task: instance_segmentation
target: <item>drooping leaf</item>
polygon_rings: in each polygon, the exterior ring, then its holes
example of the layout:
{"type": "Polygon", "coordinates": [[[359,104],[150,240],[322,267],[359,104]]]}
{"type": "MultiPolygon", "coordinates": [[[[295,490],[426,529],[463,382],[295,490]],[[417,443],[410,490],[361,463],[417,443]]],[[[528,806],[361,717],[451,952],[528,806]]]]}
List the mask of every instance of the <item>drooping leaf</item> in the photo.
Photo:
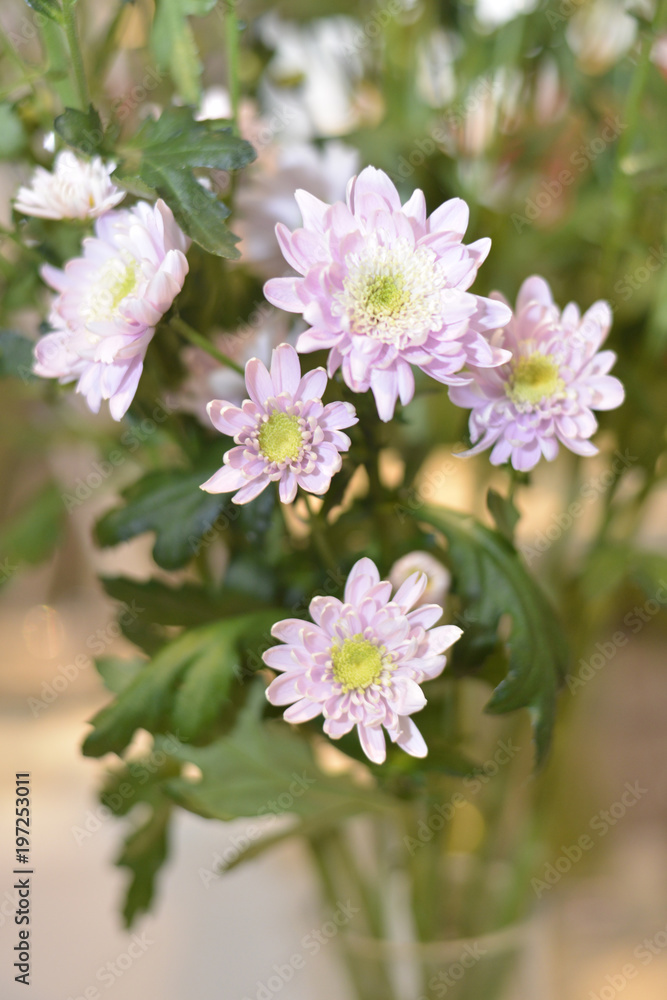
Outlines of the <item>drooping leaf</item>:
{"type": "Polygon", "coordinates": [[[132,873],[123,910],[125,925],[129,928],[140,914],[149,910],[154,896],[156,876],[168,856],[168,830],[172,804],[165,800],[160,806],[155,808],[149,820],[142,826],[131,834],[126,841],[122,852],[116,862],[117,867],[127,867],[132,873]]]}
{"type": "Polygon", "coordinates": [[[224,496],[206,493],[199,488],[205,477],[205,473],[179,470],[152,471],[122,492],[125,506],[108,512],[97,524],[95,531],[98,543],[104,547],[113,546],[149,531],[156,533],[153,555],[157,564],[166,569],[175,569],[185,565],[196,553],[200,539],[212,527],[226,502],[224,496]]]}
{"type": "Polygon", "coordinates": [[[508,673],[494,691],[486,710],[493,713],[504,713],[523,707],[529,708],[534,724],[537,764],[543,761],[549,747],[556,709],[557,693],[567,671],[569,655],[562,629],[551,606],[524,567],[515,549],[500,533],[490,530],[471,517],[449,510],[424,507],[414,514],[415,519],[427,523],[445,536],[449,544],[448,555],[454,577],[455,591],[462,599],[478,629],[496,630],[501,616],[508,614],[512,622],[511,633],[506,643],[509,659],[508,673]]]}

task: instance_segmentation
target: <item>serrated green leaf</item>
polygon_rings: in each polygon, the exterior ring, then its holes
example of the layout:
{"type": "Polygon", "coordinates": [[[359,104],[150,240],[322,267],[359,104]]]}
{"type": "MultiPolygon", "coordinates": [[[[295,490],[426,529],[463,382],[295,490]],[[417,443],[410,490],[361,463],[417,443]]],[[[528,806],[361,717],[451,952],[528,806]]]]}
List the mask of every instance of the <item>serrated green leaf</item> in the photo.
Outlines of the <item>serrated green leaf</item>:
{"type": "Polygon", "coordinates": [[[174,569],[184,566],[196,553],[199,540],[213,525],[225,503],[224,496],[209,494],[199,488],[206,478],[205,473],[172,470],[150,472],[122,493],[126,505],[108,513],[97,523],[95,532],[98,543],[104,547],[113,546],[149,531],[155,532],[156,537],[152,555],[159,566],[167,569],[174,569]]]}
{"type": "Polygon", "coordinates": [[[201,167],[225,170],[239,169],[255,159],[255,152],[250,143],[233,134],[231,126],[226,121],[195,121],[191,108],[175,107],[165,109],[158,120],[147,119],[137,133],[126,145],[125,149],[141,151],[143,158],[152,165],[180,169],[201,167]]]}
{"type": "Polygon", "coordinates": [[[487,528],[471,517],[445,509],[423,508],[413,515],[416,520],[425,522],[443,534],[449,542],[448,560],[453,572],[456,592],[460,595],[473,619],[479,626],[495,630],[502,615],[509,614],[512,620],[511,634],[506,643],[509,657],[509,669],[506,677],[494,691],[486,710],[493,713],[504,713],[523,707],[529,708],[534,724],[537,764],[543,762],[549,747],[555,714],[557,694],[568,668],[569,653],[562,629],[550,605],[524,567],[514,547],[500,534],[487,528]]]}
{"type": "Polygon", "coordinates": [[[140,169],[141,178],[158,192],[172,210],[179,225],[192,239],[208,252],[230,259],[238,259],[241,255],[235,246],[239,239],[226,226],[225,221],[230,212],[226,205],[217,199],[214,193],[204,188],[190,171],[144,161],[140,169]]]}
{"type": "Polygon", "coordinates": [[[91,104],[86,112],[69,107],[55,119],[54,124],[55,130],[67,144],[90,156],[102,152],[104,143],[104,131],[100,116],[91,104]]]}
{"type": "Polygon", "coordinates": [[[195,783],[183,778],[167,781],[164,790],[182,806],[200,815],[224,820],[265,815],[277,812],[292,813],[304,818],[326,816],[326,822],[333,824],[354,813],[386,808],[390,804],[379,791],[356,786],[349,777],[324,774],[316,764],[309,743],[282,723],[261,722],[245,713],[232,733],[203,748],[184,746],[174,755],[199,766],[203,777],[195,783]]]}
{"type": "Polygon", "coordinates": [[[0,377],[20,377],[24,382],[33,381],[37,378],[32,374],[33,342],[16,332],[4,329],[0,334],[0,377]]]}
{"type": "Polygon", "coordinates": [[[63,20],[62,10],[57,0],[25,0],[28,6],[37,12],[60,24],[63,20]]]}
{"type": "Polygon", "coordinates": [[[280,610],[267,609],[235,617],[187,631],[159,651],[150,663],[145,666],[134,681],[122,691],[116,700],[97,714],[92,721],[93,729],[84,742],[83,751],[88,756],[100,756],[109,752],[121,753],[130,742],[136,730],[142,728],[154,733],[170,731],[183,741],[195,738],[210,725],[223,708],[247,646],[255,649],[260,641],[269,634],[270,627],[280,616],[280,610]],[[195,674],[193,681],[187,677],[192,670],[195,674]]]}
{"type": "Polygon", "coordinates": [[[130,835],[126,841],[122,852],[116,862],[116,866],[129,868],[132,874],[123,909],[123,914],[126,927],[130,927],[138,915],[149,910],[154,896],[156,875],[168,857],[168,832],[171,809],[170,803],[165,800],[159,807],[155,808],[151,817],[144,825],[130,835]]]}

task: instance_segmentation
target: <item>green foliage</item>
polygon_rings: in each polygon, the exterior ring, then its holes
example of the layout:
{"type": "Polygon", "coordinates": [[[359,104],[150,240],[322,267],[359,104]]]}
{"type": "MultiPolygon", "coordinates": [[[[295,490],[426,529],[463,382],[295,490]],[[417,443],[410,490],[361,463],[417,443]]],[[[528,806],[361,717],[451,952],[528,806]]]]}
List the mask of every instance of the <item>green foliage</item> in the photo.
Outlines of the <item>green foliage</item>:
{"type": "Polygon", "coordinates": [[[3,101],[0,105],[0,135],[2,139],[0,146],[0,160],[8,160],[20,154],[26,144],[26,139],[22,123],[19,116],[10,104],[3,101]]]}
{"type": "MultiPolygon", "coordinates": [[[[13,570],[23,563],[35,566],[49,557],[61,539],[65,517],[65,511],[59,490],[54,483],[48,483],[24,504],[19,514],[3,525],[0,531],[0,553],[8,562],[13,570]]],[[[5,581],[9,577],[5,574],[1,579],[5,581]]]]}
{"type": "Polygon", "coordinates": [[[27,382],[35,379],[32,370],[33,344],[30,340],[19,333],[9,330],[2,330],[0,334],[0,377],[17,377],[27,382]]]}
{"type": "Polygon", "coordinates": [[[90,156],[105,152],[105,136],[100,116],[91,104],[86,112],[69,107],[55,119],[54,124],[55,130],[67,144],[90,156]]]}
{"type": "Polygon", "coordinates": [[[55,0],[26,0],[27,5],[38,13],[47,17],[59,24],[63,22],[63,13],[60,4],[55,0]]]}
{"type": "MultiPolygon", "coordinates": [[[[502,615],[509,614],[512,620],[511,634],[506,643],[509,657],[509,669],[506,677],[495,690],[486,710],[495,713],[504,713],[523,707],[529,707],[534,722],[537,764],[542,763],[549,747],[555,716],[557,692],[567,671],[569,654],[560,624],[548,602],[523,566],[516,551],[504,536],[487,528],[471,517],[445,509],[424,508],[413,516],[443,533],[448,542],[448,556],[454,577],[456,589],[477,629],[495,636],[502,615]]],[[[465,632],[460,642],[465,650],[465,632]]]]}
{"type": "Polygon", "coordinates": [[[181,777],[167,782],[167,791],[180,805],[200,815],[225,820],[282,812],[293,813],[305,821],[317,817],[323,823],[338,823],[343,817],[366,811],[391,807],[391,802],[378,792],[357,787],[349,777],[325,774],[316,764],[310,744],[297,732],[279,722],[262,723],[257,714],[257,694],[263,702],[263,686],[258,690],[231,733],[202,748],[180,747],[174,755],[201,768],[203,778],[195,783],[181,777]],[[285,792],[284,805],[276,801],[285,792]]]}
{"type": "Polygon", "coordinates": [[[109,596],[128,605],[136,604],[141,607],[151,622],[165,625],[189,627],[207,623],[222,617],[227,617],[264,607],[266,603],[255,595],[225,587],[211,591],[197,585],[190,584],[174,587],[155,580],[144,582],[118,577],[114,578],[102,578],[101,582],[109,596]]]}
{"type": "Polygon", "coordinates": [[[493,518],[499,532],[511,543],[513,543],[514,535],[514,530],[520,518],[520,514],[515,505],[512,499],[506,498],[490,487],[487,494],[487,506],[493,518]]]}
{"type": "Polygon", "coordinates": [[[127,838],[122,851],[116,862],[116,866],[128,868],[132,874],[122,912],[126,927],[130,928],[138,915],[149,910],[154,896],[156,875],[168,857],[168,828],[172,807],[166,799],[161,805],[154,808],[149,820],[127,838]]]}
{"type": "Polygon", "coordinates": [[[95,659],[95,666],[102,679],[107,690],[114,694],[119,694],[133,682],[146,665],[146,661],[140,658],[126,659],[108,656],[95,659]]]}
{"type": "Polygon", "coordinates": [[[187,631],[159,651],[154,658],[120,694],[115,701],[98,713],[92,721],[93,729],[84,742],[83,751],[90,756],[100,756],[109,752],[122,753],[139,727],[154,733],[173,732],[180,739],[191,740],[207,732],[222,712],[229,699],[231,689],[249,650],[255,653],[258,664],[262,663],[256,651],[280,613],[273,609],[249,613],[187,631]]]}
{"type": "Polygon", "coordinates": [[[189,472],[181,470],[164,470],[149,473],[121,493],[126,505],[108,513],[97,523],[95,531],[97,542],[104,547],[113,546],[149,531],[154,532],[156,537],[153,552],[156,563],[166,569],[180,568],[190,561],[197,552],[202,537],[213,526],[225,503],[224,496],[209,494],[198,488],[206,478],[205,473],[189,472]]]}
{"type": "Polygon", "coordinates": [[[179,92],[187,103],[197,104],[201,95],[200,79],[202,69],[192,28],[188,20],[188,15],[203,16],[209,13],[216,5],[217,0],[156,0],[156,11],[151,33],[150,44],[158,65],[163,71],[168,69],[179,92]]]}

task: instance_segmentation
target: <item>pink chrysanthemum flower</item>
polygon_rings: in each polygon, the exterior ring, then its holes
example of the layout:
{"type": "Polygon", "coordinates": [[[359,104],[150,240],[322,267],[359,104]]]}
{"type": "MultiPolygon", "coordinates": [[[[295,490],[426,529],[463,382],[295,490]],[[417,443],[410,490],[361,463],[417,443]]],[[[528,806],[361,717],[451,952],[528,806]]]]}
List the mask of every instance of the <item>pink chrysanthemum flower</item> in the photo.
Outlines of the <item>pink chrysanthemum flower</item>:
{"type": "Polygon", "coordinates": [[[506,323],[512,314],[505,304],[467,292],[490,248],[489,238],[465,246],[461,241],[468,223],[468,206],[460,199],[449,200],[427,218],[424,194],[417,189],[403,207],[394,184],[384,172],[369,166],[349,183],[346,203],[327,204],[301,189],[295,194],[305,225],[292,233],[281,223],[275,229],[285,259],[303,276],[276,278],[265,283],[265,296],[276,306],[302,315],[312,328],[301,335],[296,348],[303,353],[330,348],[328,367],[330,377],[340,366],[346,383],[355,392],[373,391],[381,420],[391,420],[397,398],[405,405],[414,395],[413,364],[442,383],[460,384],[471,379],[457,375],[466,362],[492,367],[508,360],[508,353],[490,344],[480,331],[492,330],[506,323]]]}
{"type": "Polygon", "coordinates": [[[63,271],[47,265],[41,271],[45,281],[60,294],[53,301],[49,322],[55,332],[45,336],[36,344],[34,371],[38,375],[68,382],[78,379],[77,391],[83,394],[91,411],[98,413],[102,399],[109,399],[112,418],[120,420],[132,401],[141,375],[145,354],[158,322],[182,287],[189,268],[185,254],[190,242],[175,222],[172,211],[160,200],[153,206],[141,201],[131,209],[110,212],[97,220],[94,236],[83,240],[84,256],[68,261],[63,271]]]}
{"type": "MultiPolygon", "coordinates": [[[[576,304],[571,303],[561,312],[554,303],[549,286],[543,278],[534,275],[524,282],[519,292],[515,315],[507,326],[493,335],[495,340],[512,351],[512,361],[491,371],[471,367],[474,384],[449,388],[449,396],[456,405],[472,409],[468,428],[474,447],[460,454],[473,456],[494,444],[490,460],[495,466],[508,461],[519,471],[530,471],[543,456],[550,461],[556,457],[560,442],[575,453],[586,456],[597,454],[598,449],[588,440],[598,426],[592,410],[614,409],[624,401],[624,390],[619,380],[607,374],[617,358],[613,351],[597,351],[608,334],[612,320],[611,309],[605,301],[597,301],[582,317],[576,304]]],[[[492,293],[500,300],[500,293],[492,293]]]]}
{"type": "Polygon", "coordinates": [[[410,610],[419,600],[428,582],[425,574],[413,573],[392,597],[390,581],[380,581],[378,569],[369,558],[361,558],[352,569],[346,583],[343,602],[333,597],[315,597],[308,608],[315,624],[292,618],[274,624],[272,635],[287,644],[269,648],[262,656],[268,666],[283,673],[268,686],[267,699],[274,705],[290,705],[283,715],[287,722],[300,723],[324,715],[324,733],[336,740],[356,726],[363,751],[374,763],[381,764],[386,757],[385,727],[392,741],[414,757],[427,755],[425,740],[409,716],[423,708],[427,700],[418,684],[439,676],[447,660],[443,654],[463,633],[457,626],[432,627],[442,614],[442,607],[432,604],[410,610]]]}
{"type": "Polygon", "coordinates": [[[356,411],[351,404],[340,402],[324,405],[320,399],[327,385],[327,375],[322,367],[301,375],[300,360],[294,348],[285,342],[273,350],[270,373],[260,359],[254,358],[247,362],[245,370],[246,387],[251,398],[244,401],[240,408],[226,401],[214,399],[207,407],[211,421],[219,431],[234,438],[236,446],[224,455],[224,466],[200,487],[211,494],[239,490],[231,499],[238,504],[247,503],[259,495],[271,481],[278,481],[280,500],[286,504],[295,499],[298,485],[311,494],[324,494],[328,489],[333,475],[340,470],[342,463],[340,452],[348,450],[351,442],[342,430],[357,423],[356,411]]]}
{"type": "Polygon", "coordinates": [[[96,218],[114,208],[125,197],[126,192],[118,188],[109,178],[114,165],[105,165],[98,156],[88,162],[80,159],[71,151],[65,149],[56,156],[52,173],[41,167],[36,168],[29,186],[21,186],[15,198],[15,208],[24,214],[49,219],[79,219],[96,218]]]}

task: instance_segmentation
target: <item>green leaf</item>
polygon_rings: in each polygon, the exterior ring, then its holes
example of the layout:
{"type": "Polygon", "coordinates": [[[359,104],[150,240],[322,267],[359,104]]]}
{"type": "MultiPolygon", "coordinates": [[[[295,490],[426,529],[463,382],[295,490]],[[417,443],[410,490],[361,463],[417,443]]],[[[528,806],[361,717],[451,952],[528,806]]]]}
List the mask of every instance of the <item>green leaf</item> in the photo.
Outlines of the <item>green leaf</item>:
{"type": "Polygon", "coordinates": [[[504,497],[496,491],[490,488],[487,495],[487,506],[500,533],[511,543],[513,543],[514,535],[514,530],[520,518],[520,514],[515,505],[512,499],[504,497]]]}
{"type": "Polygon", "coordinates": [[[100,756],[109,752],[122,753],[139,727],[152,732],[172,732],[180,739],[188,740],[194,738],[211,724],[223,709],[247,647],[257,648],[258,642],[268,635],[271,626],[282,613],[274,609],[267,610],[238,616],[185,632],[158,652],[152,661],[144,667],[133,682],[123,690],[114,702],[100,711],[92,720],[93,730],[84,741],[83,752],[89,756],[100,756]],[[194,680],[188,677],[194,671],[194,680]]]}
{"type": "Polygon", "coordinates": [[[188,15],[203,16],[209,13],[216,5],[217,0],[156,0],[156,8],[150,40],[150,46],[160,69],[169,71],[180,95],[190,104],[198,104],[201,96],[200,80],[202,68],[192,28],[188,21],[188,15]]]}
{"type": "Polygon", "coordinates": [[[101,120],[96,110],[90,105],[88,111],[84,112],[73,108],[66,108],[63,114],[57,117],[54,122],[55,130],[67,144],[90,156],[102,152],[104,144],[104,132],[101,120]]]}
{"type": "Polygon", "coordinates": [[[449,542],[449,561],[454,576],[455,588],[476,625],[495,630],[502,615],[509,614],[512,620],[511,634],[506,644],[509,657],[509,669],[506,677],[496,688],[485,710],[494,713],[504,713],[523,707],[529,707],[534,724],[537,764],[542,763],[548,750],[555,716],[557,694],[568,668],[569,653],[562,629],[550,605],[524,567],[515,549],[502,535],[487,528],[471,517],[445,509],[423,508],[413,515],[416,520],[425,522],[443,534],[449,542]]]}
{"type": "Polygon", "coordinates": [[[33,381],[37,378],[32,374],[33,342],[16,332],[4,329],[0,334],[0,377],[20,377],[24,382],[33,381]]]}
{"type": "Polygon", "coordinates": [[[201,167],[225,170],[239,169],[255,159],[255,152],[250,143],[234,135],[230,123],[225,120],[195,121],[192,108],[182,107],[166,108],[158,119],[147,119],[133,138],[129,140],[124,149],[140,151],[144,159],[154,165],[184,169],[201,167]]]}
{"type": "Polygon", "coordinates": [[[239,254],[235,247],[237,239],[224,224],[230,210],[212,191],[205,189],[193,173],[193,169],[236,170],[250,163],[256,155],[251,145],[234,134],[229,123],[223,120],[199,122],[194,119],[194,110],[188,107],[166,108],[157,120],[148,119],[134,137],[127,142],[121,151],[122,161],[113,174],[113,179],[133,193],[146,197],[158,195],[165,200],[172,210],[178,223],[191,238],[209,252],[229,258],[237,258],[239,254]]]}
{"type": "Polygon", "coordinates": [[[0,160],[8,160],[17,156],[22,150],[26,142],[26,138],[21,119],[10,104],[3,101],[0,105],[0,135],[2,139],[0,146],[0,160]]]}
{"type": "Polygon", "coordinates": [[[265,602],[250,594],[224,588],[212,593],[200,586],[191,584],[173,587],[156,580],[141,582],[121,577],[113,578],[102,578],[101,582],[109,596],[130,606],[134,601],[152,622],[165,625],[190,627],[208,623],[215,619],[231,617],[238,614],[265,607],[265,602]]]}
{"type": "Polygon", "coordinates": [[[152,186],[171,208],[178,223],[187,235],[208,252],[231,259],[238,259],[240,254],[235,245],[239,239],[226,226],[225,221],[230,212],[226,205],[217,198],[214,193],[204,188],[193,174],[173,167],[145,162],[141,169],[141,177],[148,185],[152,186]]]}
{"type": "Polygon", "coordinates": [[[50,555],[61,539],[65,515],[65,510],[60,493],[55,484],[49,483],[30,500],[23,505],[23,510],[0,529],[0,554],[11,563],[26,563],[33,565],[41,563],[50,555]]]}
{"type": "Polygon", "coordinates": [[[113,546],[149,531],[155,532],[156,537],[153,552],[156,563],[167,570],[183,567],[196,553],[200,539],[213,526],[225,503],[224,496],[209,494],[199,488],[207,475],[203,472],[189,472],[181,470],[152,471],[122,492],[126,506],[110,511],[97,523],[95,532],[98,543],[104,547],[113,546]]]}
{"type": "Polygon", "coordinates": [[[146,665],[147,661],[141,658],[125,659],[110,656],[97,658],[95,662],[96,668],[102,679],[107,690],[114,694],[119,694],[137,678],[146,665]]]}
{"type": "Polygon", "coordinates": [[[62,9],[56,0],[25,0],[28,6],[37,12],[49,18],[57,23],[61,24],[63,20],[62,9]]]}
{"type": "Polygon", "coordinates": [[[203,816],[225,820],[282,813],[294,814],[304,819],[317,817],[328,823],[337,823],[343,818],[357,813],[387,808],[391,803],[377,790],[357,787],[348,776],[325,774],[316,764],[309,743],[282,722],[262,722],[246,710],[230,734],[205,747],[184,746],[174,755],[197,765],[203,774],[201,780],[194,782],[181,778],[168,781],[164,790],[183,807],[203,816]]]}
{"type": "Polygon", "coordinates": [[[154,895],[156,875],[168,857],[168,830],[171,811],[171,804],[165,800],[160,806],[155,808],[150,819],[141,827],[130,835],[126,841],[122,852],[116,862],[116,866],[129,868],[132,874],[123,911],[126,928],[130,927],[138,915],[149,910],[154,895]]]}

